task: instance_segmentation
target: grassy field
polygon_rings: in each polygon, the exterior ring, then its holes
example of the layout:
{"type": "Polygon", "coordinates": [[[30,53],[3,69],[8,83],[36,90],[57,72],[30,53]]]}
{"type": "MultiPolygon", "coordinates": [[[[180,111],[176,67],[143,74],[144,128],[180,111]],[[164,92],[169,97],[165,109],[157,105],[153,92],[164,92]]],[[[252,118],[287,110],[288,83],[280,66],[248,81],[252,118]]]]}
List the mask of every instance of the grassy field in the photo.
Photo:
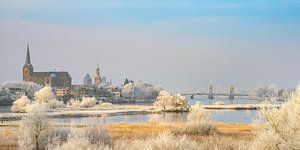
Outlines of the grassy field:
{"type": "MultiPolygon", "coordinates": [[[[253,132],[255,129],[253,125],[243,124],[233,124],[215,123],[217,130],[217,134],[213,135],[206,136],[202,135],[187,135],[192,139],[200,143],[204,149],[210,149],[212,144],[219,144],[229,149],[234,148],[234,144],[240,141],[248,141],[253,139],[253,132]]],[[[145,138],[154,135],[167,131],[171,131],[183,127],[186,123],[174,123],[170,124],[164,123],[120,123],[114,124],[107,125],[109,131],[114,142],[115,141],[125,139],[145,138]]],[[[19,127],[15,126],[0,126],[0,150],[13,150],[18,148],[17,139],[18,141],[18,135],[20,134],[19,127]]],[[[74,127],[83,128],[82,124],[77,126],[62,126],[65,127],[74,127]]],[[[54,128],[59,127],[63,127],[61,126],[51,126],[54,128]]]]}

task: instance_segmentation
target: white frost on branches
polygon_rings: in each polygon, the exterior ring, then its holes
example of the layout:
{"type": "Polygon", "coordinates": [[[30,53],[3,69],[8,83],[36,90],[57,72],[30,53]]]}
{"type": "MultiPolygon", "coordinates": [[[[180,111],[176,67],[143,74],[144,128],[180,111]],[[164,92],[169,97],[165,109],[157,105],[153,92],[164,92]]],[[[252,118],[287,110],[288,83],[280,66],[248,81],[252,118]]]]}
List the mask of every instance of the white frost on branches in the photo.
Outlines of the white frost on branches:
{"type": "Polygon", "coordinates": [[[28,111],[28,108],[31,102],[31,100],[26,96],[22,96],[22,97],[13,102],[13,106],[11,107],[11,111],[14,112],[19,112],[23,113],[28,111]]]}
{"type": "Polygon", "coordinates": [[[291,90],[289,89],[279,89],[278,85],[272,84],[271,85],[263,87],[261,86],[256,88],[249,93],[250,99],[265,100],[288,100],[286,99],[290,96],[291,90]]]}
{"type": "Polygon", "coordinates": [[[180,111],[188,111],[190,106],[189,106],[188,102],[185,97],[179,94],[172,94],[164,90],[160,92],[158,97],[154,104],[156,106],[161,109],[165,110],[180,111]]]}
{"type": "Polygon", "coordinates": [[[257,137],[254,144],[258,145],[261,149],[300,149],[300,85],[291,96],[287,102],[283,104],[281,108],[270,107],[261,109],[260,111],[261,120],[263,124],[257,134],[257,137]]]}
{"type": "Polygon", "coordinates": [[[155,98],[159,95],[158,94],[162,89],[160,85],[154,85],[156,86],[149,84],[145,83],[142,81],[134,81],[136,82],[129,83],[123,86],[122,91],[122,96],[127,99],[139,101],[152,100],[157,99],[155,98]]]}
{"type": "Polygon", "coordinates": [[[13,81],[9,82],[5,82],[1,87],[1,89],[18,88],[20,88],[24,93],[22,94],[26,94],[30,97],[33,97],[34,93],[40,89],[42,88],[42,86],[38,84],[32,82],[20,81],[13,81]]]}
{"type": "Polygon", "coordinates": [[[77,108],[83,107],[84,108],[88,108],[96,106],[97,101],[95,97],[82,97],[82,100],[81,101],[79,100],[72,99],[70,100],[68,105],[72,107],[77,108]]]}
{"type": "Polygon", "coordinates": [[[58,101],[56,98],[54,93],[53,92],[51,87],[47,86],[43,88],[36,92],[35,92],[33,101],[31,101],[26,97],[28,96],[22,96],[21,98],[14,102],[11,110],[14,112],[30,112],[40,106],[44,106],[48,109],[51,109],[63,107],[65,106],[62,101],[58,101]]]}

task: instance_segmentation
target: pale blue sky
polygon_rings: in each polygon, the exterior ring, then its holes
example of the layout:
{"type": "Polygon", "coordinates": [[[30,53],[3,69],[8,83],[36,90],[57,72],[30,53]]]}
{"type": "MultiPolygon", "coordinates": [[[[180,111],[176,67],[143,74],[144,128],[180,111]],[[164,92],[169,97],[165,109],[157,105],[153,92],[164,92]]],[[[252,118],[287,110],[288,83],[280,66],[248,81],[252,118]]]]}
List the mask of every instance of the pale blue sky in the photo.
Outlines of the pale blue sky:
{"type": "Polygon", "coordinates": [[[109,76],[115,84],[120,84],[127,77],[133,79],[139,79],[155,83],[160,83],[165,87],[174,91],[202,88],[212,84],[228,87],[233,84],[240,88],[248,88],[275,83],[283,87],[293,87],[299,83],[300,45],[300,1],[250,0],[156,0],[93,0],[88,1],[70,0],[1,0],[0,5],[0,66],[2,70],[0,76],[0,82],[11,80],[21,80],[21,69],[24,62],[26,43],[30,43],[33,64],[36,71],[54,70],[66,70],[70,72],[75,84],[80,84],[84,76],[88,71],[93,77],[96,64],[99,63],[102,74],[109,76]]]}

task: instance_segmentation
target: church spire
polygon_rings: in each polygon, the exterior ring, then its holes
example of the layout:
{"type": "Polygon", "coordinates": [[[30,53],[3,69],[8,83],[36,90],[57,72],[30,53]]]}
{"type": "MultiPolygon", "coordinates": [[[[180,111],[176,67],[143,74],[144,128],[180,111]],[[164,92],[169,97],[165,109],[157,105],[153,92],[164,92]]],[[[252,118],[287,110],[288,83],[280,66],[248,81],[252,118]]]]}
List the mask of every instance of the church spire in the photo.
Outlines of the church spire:
{"type": "Polygon", "coordinates": [[[27,50],[26,57],[25,64],[31,64],[30,54],[29,49],[29,44],[27,44],[27,50]]]}
{"type": "Polygon", "coordinates": [[[101,84],[101,80],[100,71],[98,63],[96,69],[95,82],[96,87],[97,86],[101,84]]]}

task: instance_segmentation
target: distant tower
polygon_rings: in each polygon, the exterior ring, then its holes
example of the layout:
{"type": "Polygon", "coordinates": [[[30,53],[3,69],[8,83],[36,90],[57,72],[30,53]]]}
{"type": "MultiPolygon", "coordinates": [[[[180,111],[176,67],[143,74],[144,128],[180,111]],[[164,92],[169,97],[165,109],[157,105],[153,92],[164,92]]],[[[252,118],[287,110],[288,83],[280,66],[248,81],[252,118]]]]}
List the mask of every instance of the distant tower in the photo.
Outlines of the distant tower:
{"type": "Polygon", "coordinates": [[[208,99],[213,99],[214,98],[213,91],[213,87],[214,86],[210,85],[209,90],[209,94],[208,99]]]}
{"type": "Polygon", "coordinates": [[[232,85],[231,84],[230,89],[229,99],[234,99],[234,86],[232,85]]]}
{"type": "Polygon", "coordinates": [[[87,73],[85,77],[84,76],[83,85],[86,86],[91,86],[92,84],[92,80],[89,74],[87,73]]]}
{"type": "Polygon", "coordinates": [[[101,79],[99,66],[97,65],[95,79],[95,85],[97,86],[101,84],[101,79]]]}
{"type": "Polygon", "coordinates": [[[27,43],[27,49],[25,63],[23,67],[23,81],[30,81],[30,76],[32,75],[33,71],[33,66],[31,64],[30,54],[29,50],[29,46],[27,43]]]}

